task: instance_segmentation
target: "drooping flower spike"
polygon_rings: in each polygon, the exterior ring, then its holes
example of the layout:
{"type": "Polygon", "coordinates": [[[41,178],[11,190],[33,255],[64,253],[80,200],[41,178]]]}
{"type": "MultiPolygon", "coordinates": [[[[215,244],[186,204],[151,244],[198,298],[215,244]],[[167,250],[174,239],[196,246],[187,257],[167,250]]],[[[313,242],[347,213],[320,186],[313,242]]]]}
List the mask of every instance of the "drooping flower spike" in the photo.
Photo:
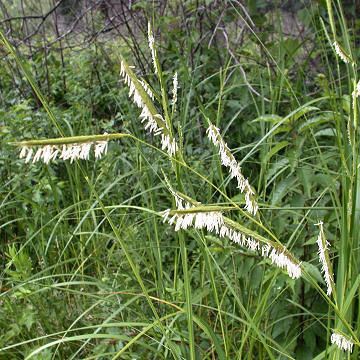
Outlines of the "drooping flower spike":
{"type": "Polygon", "coordinates": [[[329,248],[330,244],[326,239],[323,227],[323,222],[321,221],[315,225],[319,226],[319,233],[317,239],[318,250],[319,260],[322,266],[322,271],[327,287],[327,295],[330,296],[332,292],[334,292],[335,287],[334,278],[332,271],[332,268],[329,255],[329,248]]]}
{"type": "MultiPolygon", "coordinates": [[[[358,112],[357,105],[358,101],[357,99],[360,95],[360,80],[355,84],[354,85],[354,89],[352,92],[352,99],[353,119],[353,125],[354,129],[356,129],[358,125],[358,112]]],[[[350,121],[348,121],[348,133],[350,133],[350,121]]],[[[351,134],[348,134],[351,141],[351,134]]],[[[352,141],[349,142],[352,143],[352,141]]]]}
{"type": "Polygon", "coordinates": [[[158,72],[156,60],[156,54],[155,43],[155,39],[152,31],[150,22],[148,22],[148,42],[151,53],[154,70],[155,74],[159,73],[158,72]]]}
{"type": "Polygon", "coordinates": [[[80,136],[59,138],[38,140],[32,140],[15,143],[20,149],[19,157],[24,158],[26,163],[32,162],[33,163],[41,161],[47,164],[57,159],[66,160],[70,160],[71,163],[76,160],[89,160],[92,152],[97,160],[107,153],[108,145],[109,140],[117,139],[128,136],[128,134],[104,134],[102,135],[98,135],[80,136]]]}
{"type": "Polygon", "coordinates": [[[229,168],[230,172],[230,177],[237,179],[237,187],[241,192],[245,194],[245,208],[251,215],[256,215],[258,209],[258,205],[255,198],[255,194],[248,181],[241,172],[241,168],[232,154],[226,143],[223,139],[218,128],[211,124],[210,125],[207,130],[208,137],[215,146],[218,147],[222,165],[229,168]]]}
{"type": "Polygon", "coordinates": [[[172,105],[175,106],[177,102],[177,97],[178,81],[178,74],[176,71],[173,77],[173,81],[172,96],[172,105]]]}
{"type": "Polygon", "coordinates": [[[154,100],[154,94],[149,85],[142,79],[141,78],[140,82],[148,96],[153,100],[154,100]]]}
{"type": "Polygon", "coordinates": [[[352,338],[348,339],[344,336],[340,334],[337,332],[333,332],[331,336],[331,343],[336,345],[339,349],[346,351],[352,352],[354,344],[352,338]]]}
{"type": "Polygon", "coordinates": [[[348,64],[349,63],[353,63],[353,61],[351,58],[340,45],[337,41],[334,41],[333,46],[336,53],[344,63],[348,64]]]}
{"type": "Polygon", "coordinates": [[[70,164],[75,160],[80,159],[85,160],[89,160],[90,156],[90,151],[92,147],[93,149],[96,160],[102,157],[102,155],[106,154],[108,145],[107,141],[98,142],[90,143],[80,143],[68,144],[60,146],[56,145],[46,145],[38,147],[36,151],[32,147],[25,145],[21,147],[20,158],[25,158],[26,164],[32,160],[32,164],[39,161],[45,162],[43,163],[48,164],[52,161],[54,161],[58,158],[64,160],[70,160],[70,164]]]}
{"type": "Polygon", "coordinates": [[[120,75],[124,78],[125,82],[129,87],[129,96],[137,107],[141,109],[140,119],[143,124],[144,122],[144,128],[155,135],[161,135],[162,150],[165,150],[171,157],[177,152],[178,148],[176,141],[172,135],[171,132],[162,116],[159,114],[151,100],[150,89],[146,83],[139,81],[129,65],[123,60],[121,62],[121,68],[120,75]]]}
{"type": "Polygon", "coordinates": [[[264,257],[270,259],[273,264],[286,271],[291,278],[296,279],[301,276],[301,266],[284,247],[270,242],[262,243],[250,235],[235,229],[234,224],[231,220],[224,217],[222,210],[208,206],[203,207],[199,206],[195,206],[189,202],[182,196],[176,192],[170,186],[170,191],[174,196],[177,207],[176,211],[168,209],[162,213],[163,221],[175,226],[175,231],[184,230],[192,227],[196,229],[203,229],[207,231],[212,232],[222,238],[226,237],[235,243],[252,251],[258,251],[264,257]]]}

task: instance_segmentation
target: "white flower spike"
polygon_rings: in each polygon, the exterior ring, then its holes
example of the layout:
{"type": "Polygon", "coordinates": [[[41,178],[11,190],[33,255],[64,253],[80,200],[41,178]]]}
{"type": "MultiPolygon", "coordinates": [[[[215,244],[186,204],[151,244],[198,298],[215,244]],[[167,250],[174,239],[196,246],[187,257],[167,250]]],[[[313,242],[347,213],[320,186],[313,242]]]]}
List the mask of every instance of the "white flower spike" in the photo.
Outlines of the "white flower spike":
{"type": "Polygon", "coordinates": [[[162,150],[165,150],[171,157],[177,152],[178,148],[176,141],[173,137],[170,136],[170,132],[164,120],[160,114],[158,114],[150,99],[154,98],[151,90],[145,82],[137,80],[129,66],[122,60],[120,74],[124,79],[129,88],[129,97],[132,98],[136,106],[141,109],[140,119],[144,126],[144,128],[155,135],[161,134],[161,138],[162,150]],[[149,97],[149,99],[145,98],[149,97]]]}
{"type": "Polygon", "coordinates": [[[70,160],[71,164],[75,160],[80,159],[85,160],[89,160],[90,156],[91,149],[93,146],[94,150],[95,159],[98,159],[105,155],[107,151],[108,141],[95,141],[93,142],[73,143],[56,145],[52,145],[48,144],[38,147],[35,153],[34,152],[33,146],[25,145],[21,147],[20,158],[25,158],[25,163],[29,163],[32,158],[32,163],[35,163],[42,160],[45,164],[49,164],[52,161],[56,160],[57,157],[63,160],[70,160]]]}
{"type": "Polygon", "coordinates": [[[333,44],[334,49],[336,53],[344,63],[350,63],[352,62],[350,57],[346,54],[337,41],[336,40],[333,44]]]}
{"type": "Polygon", "coordinates": [[[208,137],[215,146],[219,148],[219,153],[221,160],[222,165],[229,168],[231,178],[236,178],[238,184],[238,188],[241,192],[245,194],[245,208],[251,215],[256,215],[258,209],[258,205],[255,199],[254,195],[255,195],[247,179],[242,175],[241,170],[240,165],[239,165],[225,142],[221,137],[219,129],[213,125],[210,125],[207,130],[208,137]]]}
{"type": "Polygon", "coordinates": [[[173,106],[176,105],[177,101],[177,97],[178,81],[178,74],[176,71],[173,77],[173,81],[172,98],[172,104],[173,106]]]}
{"type": "Polygon", "coordinates": [[[354,344],[352,340],[353,339],[348,339],[342,335],[336,332],[333,332],[331,336],[331,343],[336,345],[339,349],[346,351],[352,352],[354,344]]]}
{"type": "MultiPolygon", "coordinates": [[[[95,157],[96,159],[101,158],[103,154],[106,154],[108,145],[108,142],[106,141],[100,141],[96,143],[95,144],[95,150],[94,148],[95,157]]],[[[88,154],[87,152],[87,156],[88,158],[88,154]]],[[[86,151],[85,152],[86,154],[86,151]]]]}
{"type": "Polygon", "coordinates": [[[154,95],[149,85],[142,79],[141,78],[140,82],[143,87],[145,91],[152,100],[154,100],[154,95]]]}
{"type": "Polygon", "coordinates": [[[257,240],[251,237],[245,235],[226,224],[221,211],[195,211],[195,207],[175,191],[169,186],[170,191],[174,197],[178,211],[169,219],[171,210],[167,209],[162,213],[163,221],[171,224],[175,224],[175,231],[184,230],[193,227],[197,229],[203,229],[214,233],[222,238],[226,237],[237,244],[247,248],[252,251],[259,251],[263,257],[271,259],[271,263],[282,269],[285,269],[291,278],[296,279],[301,276],[301,269],[300,265],[296,263],[285,253],[285,248],[281,251],[268,244],[263,245],[257,240]]]}
{"type": "Polygon", "coordinates": [[[155,40],[152,31],[150,22],[148,22],[148,42],[152,57],[153,65],[155,74],[157,74],[156,55],[155,44],[155,40]]]}
{"type": "Polygon", "coordinates": [[[327,295],[330,296],[333,290],[334,286],[334,278],[331,267],[328,250],[330,245],[328,241],[326,240],[322,221],[318,222],[320,223],[314,225],[319,226],[319,232],[317,240],[319,260],[322,266],[322,272],[324,276],[325,282],[327,286],[327,295]]]}

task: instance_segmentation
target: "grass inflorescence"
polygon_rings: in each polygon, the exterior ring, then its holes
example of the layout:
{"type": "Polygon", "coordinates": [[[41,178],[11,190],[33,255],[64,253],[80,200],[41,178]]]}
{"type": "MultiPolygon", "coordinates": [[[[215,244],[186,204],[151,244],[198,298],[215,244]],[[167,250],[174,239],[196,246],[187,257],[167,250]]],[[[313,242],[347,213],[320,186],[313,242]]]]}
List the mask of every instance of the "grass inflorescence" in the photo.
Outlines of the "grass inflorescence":
{"type": "Polygon", "coordinates": [[[275,26],[276,45],[265,36],[252,8],[229,2],[218,15],[220,19],[204,47],[204,33],[198,42],[199,54],[189,34],[183,34],[175,24],[163,23],[155,16],[131,54],[123,42],[112,45],[95,44],[96,61],[104,61],[104,79],[93,93],[80,83],[89,76],[87,58],[69,58],[67,106],[62,106],[36,82],[41,69],[21,55],[2,31],[2,45],[6,52],[4,78],[19,70],[29,88],[16,96],[20,104],[1,99],[4,116],[2,155],[1,224],[3,263],[1,270],[0,357],[33,359],[157,358],[192,359],[357,359],[359,354],[359,228],[359,152],[358,107],[359,87],[357,55],[342,4],[328,0],[323,4],[313,5],[298,18],[316,32],[306,35],[318,46],[309,53],[307,44],[286,35],[285,24],[275,22],[281,11],[274,8],[262,21],[275,26]],[[235,51],[233,27],[241,23],[246,50],[235,51]],[[177,40],[186,46],[173,47],[177,40]],[[23,95],[35,98],[35,105],[23,95]],[[79,105],[90,98],[88,105],[79,105]]]}

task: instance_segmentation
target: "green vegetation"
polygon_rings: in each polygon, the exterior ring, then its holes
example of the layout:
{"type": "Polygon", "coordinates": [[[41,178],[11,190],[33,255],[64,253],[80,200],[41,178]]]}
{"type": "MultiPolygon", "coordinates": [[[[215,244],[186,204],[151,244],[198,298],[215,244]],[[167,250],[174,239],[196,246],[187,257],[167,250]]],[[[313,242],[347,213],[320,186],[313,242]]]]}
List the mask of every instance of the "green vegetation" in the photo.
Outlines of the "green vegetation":
{"type": "MultiPolygon", "coordinates": [[[[155,2],[135,1],[131,10],[138,20],[124,35],[89,41],[86,47],[74,46],[34,50],[45,41],[43,32],[34,37],[35,47],[29,50],[27,42],[14,44],[14,37],[1,26],[0,109],[0,220],[0,359],[319,359],[358,359],[360,354],[360,258],[359,95],[359,23],[353,16],[357,4],[342,4],[339,0],[307,1],[288,11],[263,1],[224,1],[222,5],[210,0],[201,5],[194,1],[184,2],[170,1],[160,17],[155,2]],[[225,235],[208,225],[210,220],[227,228],[225,235]],[[235,234],[245,235],[242,246],[234,242],[235,234]],[[339,349],[347,347],[346,339],[353,344],[352,352],[339,349]],[[240,189],[236,186],[247,179],[250,185],[240,189]],[[173,92],[178,78],[177,101],[173,92]],[[231,162],[235,157],[242,171],[231,162]],[[147,33],[148,19],[153,30],[147,33]],[[26,156],[19,159],[21,148],[26,156]]],[[[102,31],[103,13],[92,14],[94,33],[102,31]]],[[[16,0],[9,7],[9,12],[18,10],[16,0]]],[[[59,8],[69,16],[69,8],[59,8]]]]}

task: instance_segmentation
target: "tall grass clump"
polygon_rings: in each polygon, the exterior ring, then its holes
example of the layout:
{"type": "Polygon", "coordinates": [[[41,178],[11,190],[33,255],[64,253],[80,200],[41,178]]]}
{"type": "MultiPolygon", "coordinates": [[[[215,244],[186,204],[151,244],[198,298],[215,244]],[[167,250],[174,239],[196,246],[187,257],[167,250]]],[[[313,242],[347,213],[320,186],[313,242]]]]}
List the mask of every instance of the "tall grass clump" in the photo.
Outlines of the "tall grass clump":
{"type": "Polygon", "coordinates": [[[319,90],[307,95],[288,71],[291,42],[280,37],[278,52],[257,31],[250,9],[229,4],[230,16],[239,20],[249,36],[248,62],[243,64],[234,53],[224,28],[226,55],[223,63],[206,77],[204,64],[188,66],[178,50],[177,68],[162,59],[168,50],[160,47],[159,32],[149,22],[142,50],[149,58],[148,74],[131,65],[129,52],[114,46],[111,50],[118,77],[114,86],[113,100],[121,116],[121,126],[114,120],[101,124],[73,122],[67,116],[59,117],[43,94],[25,60],[1,32],[1,42],[7,53],[9,67],[16,65],[44,110],[38,118],[51,120],[52,128],[30,129],[13,137],[8,134],[1,154],[8,156],[1,212],[6,214],[3,226],[8,241],[2,273],[0,300],[3,308],[0,318],[4,333],[0,338],[0,357],[34,359],[76,358],[97,359],[165,358],[187,359],[357,359],[359,354],[359,228],[359,137],[358,122],[360,86],[357,74],[357,56],[340,2],[327,0],[322,12],[312,8],[310,23],[317,32],[318,58],[327,74],[318,76],[319,90]],[[257,69],[263,56],[268,63],[263,70],[257,69]],[[243,105],[239,106],[238,94],[242,94],[243,105]]]}

